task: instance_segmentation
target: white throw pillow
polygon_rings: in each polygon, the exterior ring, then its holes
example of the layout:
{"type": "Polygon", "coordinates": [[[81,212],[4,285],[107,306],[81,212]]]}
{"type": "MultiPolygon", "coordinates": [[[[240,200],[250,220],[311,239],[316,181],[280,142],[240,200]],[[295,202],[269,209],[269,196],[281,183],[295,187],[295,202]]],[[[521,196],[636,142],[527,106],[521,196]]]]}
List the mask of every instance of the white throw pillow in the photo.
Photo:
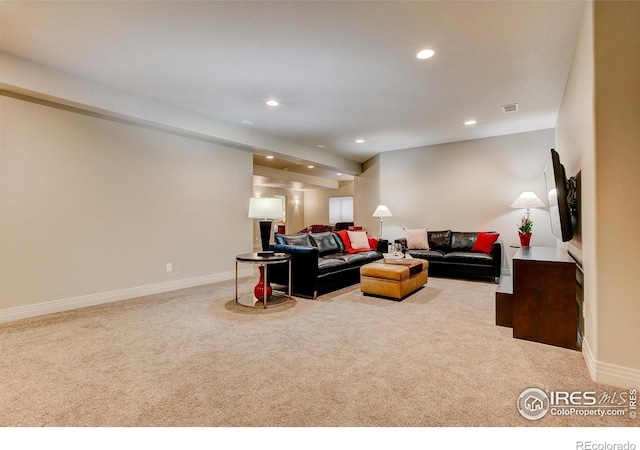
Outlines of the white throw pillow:
{"type": "Polygon", "coordinates": [[[347,231],[351,245],[352,249],[366,249],[370,248],[370,247],[366,231],[347,231]]]}
{"type": "Polygon", "coordinates": [[[420,229],[404,229],[407,241],[407,249],[416,249],[429,250],[428,235],[428,228],[422,228],[420,229]]]}

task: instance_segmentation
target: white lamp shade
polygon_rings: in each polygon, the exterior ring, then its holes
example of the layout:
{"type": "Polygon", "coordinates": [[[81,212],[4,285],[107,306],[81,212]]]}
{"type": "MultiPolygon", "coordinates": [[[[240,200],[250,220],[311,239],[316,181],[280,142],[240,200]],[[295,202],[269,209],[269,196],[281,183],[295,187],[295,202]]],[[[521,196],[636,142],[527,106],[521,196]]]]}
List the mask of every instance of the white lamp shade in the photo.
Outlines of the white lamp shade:
{"type": "Polygon", "coordinates": [[[283,218],[283,203],[281,198],[251,198],[250,201],[248,217],[256,219],[279,219],[283,218]]]}
{"type": "Polygon", "coordinates": [[[392,214],[386,205],[379,205],[376,209],[372,215],[372,217],[390,217],[393,215],[392,214]]]}
{"type": "Polygon", "coordinates": [[[544,207],[546,206],[539,197],[537,197],[535,193],[529,191],[527,192],[523,192],[514,202],[511,206],[513,208],[521,208],[540,207],[544,207]]]}

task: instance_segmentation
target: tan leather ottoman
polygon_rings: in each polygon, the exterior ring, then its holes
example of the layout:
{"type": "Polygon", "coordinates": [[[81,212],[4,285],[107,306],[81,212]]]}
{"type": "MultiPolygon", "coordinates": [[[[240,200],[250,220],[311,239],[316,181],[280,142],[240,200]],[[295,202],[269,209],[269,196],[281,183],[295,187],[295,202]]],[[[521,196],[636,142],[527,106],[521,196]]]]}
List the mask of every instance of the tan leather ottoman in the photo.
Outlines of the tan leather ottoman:
{"type": "Polygon", "coordinates": [[[365,294],[373,295],[401,300],[417,290],[427,283],[428,261],[420,259],[413,259],[409,265],[378,262],[371,263],[364,265],[360,268],[361,282],[360,281],[361,291],[365,294]]]}

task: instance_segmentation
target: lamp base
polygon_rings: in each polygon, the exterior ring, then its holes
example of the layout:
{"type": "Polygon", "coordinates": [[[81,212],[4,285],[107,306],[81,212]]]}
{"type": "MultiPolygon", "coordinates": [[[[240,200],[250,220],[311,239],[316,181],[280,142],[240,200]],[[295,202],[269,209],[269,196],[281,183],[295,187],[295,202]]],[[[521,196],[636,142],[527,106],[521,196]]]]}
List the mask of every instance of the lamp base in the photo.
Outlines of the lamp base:
{"type": "Polygon", "coordinates": [[[261,242],[263,251],[269,251],[269,244],[271,229],[271,220],[260,220],[259,224],[260,226],[261,242]]]}
{"type": "Polygon", "coordinates": [[[265,269],[263,264],[259,268],[260,274],[260,278],[258,283],[254,289],[254,295],[258,301],[264,301],[266,296],[267,301],[272,295],[272,288],[269,283],[265,284],[265,280],[264,271],[265,269]]]}

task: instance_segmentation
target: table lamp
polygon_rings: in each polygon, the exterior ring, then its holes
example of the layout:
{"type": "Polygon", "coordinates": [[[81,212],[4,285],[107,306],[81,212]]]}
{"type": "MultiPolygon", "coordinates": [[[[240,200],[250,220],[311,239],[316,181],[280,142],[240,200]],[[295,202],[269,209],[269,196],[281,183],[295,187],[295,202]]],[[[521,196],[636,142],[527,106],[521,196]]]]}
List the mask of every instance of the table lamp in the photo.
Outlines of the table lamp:
{"type": "Polygon", "coordinates": [[[259,254],[261,256],[265,256],[274,253],[268,250],[270,237],[272,220],[275,219],[281,219],[284,217],[283,212],[283,201],[279,198],[251,198],[249,207],[248,218],[260,219],[260,227],[262,250],[259,254]]]}
{"type": "Polygon", "coordinates": [[[546,206],[542,201],[534,192],[526,191],[528,192],[522,192],[518,198],[514,202],[510,207],[515,208],[526,209],[526,215],[529,219],[530,209],[532,207],[544,207],[546,206]]]}
{"type": "Polygon", "coordinates": [[[520,194],[520,195],[511,206],[513,208],[526,208],[526,216],[523,216],[521,224],[519,228],[519,236],[522,247],[529,247],[532,233],[532,222],[529,218],[531,207],[545,207],[546,205],[532,192],[528,191],[520,194]]]}

